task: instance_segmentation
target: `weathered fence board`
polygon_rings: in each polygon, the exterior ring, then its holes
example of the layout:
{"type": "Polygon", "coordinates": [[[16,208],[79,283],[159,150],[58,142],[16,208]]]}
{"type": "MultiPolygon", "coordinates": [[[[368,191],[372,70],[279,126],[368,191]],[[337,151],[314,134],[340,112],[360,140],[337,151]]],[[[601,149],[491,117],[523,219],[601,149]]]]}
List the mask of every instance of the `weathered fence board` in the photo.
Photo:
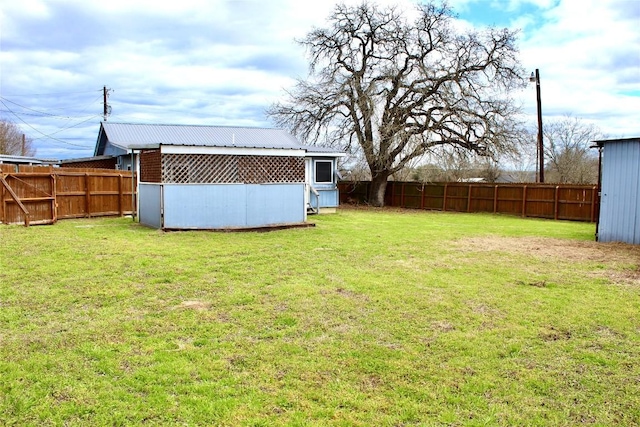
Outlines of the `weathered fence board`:
{"type": "Polygon", "coordinates": [[[8,168],[2,168],[2,176],[5,183],[0,186],[0,222],[7,224],[23,223],[27,225],[32,224],[46,224],[55,222],[60,218],[70,218],[130,214],[134,212],[136,203],[134,181],[135,177],[128,171],[90,169],[71,169],[36,166],[20,166],[20,172],[10,172],[8,168]]]}
{"type": "MultiPolygon", "coordinates": [[[[421,209],[463,212],[484,212],[501,213],[531,217],[595,222],[598,214],[597,186],[589,186],[536,184],[495,184],[450,182],[452,183],[437,183],[399,182],[389,181],[384,201],[387,206],[421,209]]],[[[366,202],[369,182],[345,182],[339,184],[341,203],[366,202]]]]}

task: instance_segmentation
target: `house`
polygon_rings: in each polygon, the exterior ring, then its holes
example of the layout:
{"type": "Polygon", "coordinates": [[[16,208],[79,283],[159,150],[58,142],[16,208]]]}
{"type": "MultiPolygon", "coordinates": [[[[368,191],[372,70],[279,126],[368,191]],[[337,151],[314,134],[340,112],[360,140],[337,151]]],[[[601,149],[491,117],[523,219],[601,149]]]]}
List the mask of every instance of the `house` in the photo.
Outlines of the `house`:
{"type": "Polygon", "coordinates": [[[138,170],[138,215],[141,223],[160,229],[204,229],[257,228],[281,225],[304,224],[308,213],[320,213],[335,210],[339,201],[337,185],[337,159],[345,154],[329,148],[305,146],[284,130],[263,128],[212,126],[133,124],[102,122],[94,155],[116,157],[119,168],[138,170]]]}
{"type": "Polygon", "coordinates": [[[4,171],[13,170],[17,172],[20,166],[46,166],[58,163],[54,160],[50,159],[40,159],[33,157],[13,155],[0,154],[0,165],[7,165],[2,168],[4,171]]]}
{"type": "Polygon", "coordinates": [[[596,230],[596,239],[601,242],[619,241],[634,244],[640,244],[640,138],[626,138],[594,141],[600,151],[600,212],[596,230]]]}

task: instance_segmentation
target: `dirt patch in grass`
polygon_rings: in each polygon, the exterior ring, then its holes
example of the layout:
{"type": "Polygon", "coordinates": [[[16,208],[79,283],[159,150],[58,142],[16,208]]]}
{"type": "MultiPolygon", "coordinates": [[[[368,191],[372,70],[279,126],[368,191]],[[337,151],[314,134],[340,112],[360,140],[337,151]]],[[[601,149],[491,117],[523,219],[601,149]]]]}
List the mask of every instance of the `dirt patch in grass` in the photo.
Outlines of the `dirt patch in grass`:
{"type": "Polygon", "coordinates": [[[637,263],[640,259],[640,247],[619,243],[604,243],[533,237],[505,237],[489,236],[487,237],[470,237],[458,241],[459,245],[475,251],[493,251],[510,252],[542,258],[562,259],[568,261],[590,261],[626,264],[637,263]]]}
{"type": "Polygon", "coordinates": [[[200,301],[195,300],[192,300],[188,301],[184,301],[175,308],[184,309],[190,309],[198,311],[208,310],[211,306],[211,303],[200,301]]]}
{"type": "Polygon", "coordinates": [[[559,261],[596,264],[599,271],[593,274],[609,278],[612,282],[640,285],[640,247],[621,243],[604,243],[534,237],[508,237],[489,236],[485,237],[470,237],[456,241],[456,245],[462,249],[472,252],[505,252],[521,256],[532,257],[544,261],[559,261]]]}
{"type": "Polygon", "coordinates": [[[544,328],[539,332],[539,336],[542,340],[546,341],[550,341],[569,340],[572,336],[572,331],[564,329],[559,329],[553,326],[549,326],[544,328]]]}
{"type": "Polygon", "coordinates": [[[454,330],[455,330],[455,326],[451,323],[445,320],[438,320],[440,321],[435,321],[431,323],[431,329],[438,332],[450,332],[454,330]]]}

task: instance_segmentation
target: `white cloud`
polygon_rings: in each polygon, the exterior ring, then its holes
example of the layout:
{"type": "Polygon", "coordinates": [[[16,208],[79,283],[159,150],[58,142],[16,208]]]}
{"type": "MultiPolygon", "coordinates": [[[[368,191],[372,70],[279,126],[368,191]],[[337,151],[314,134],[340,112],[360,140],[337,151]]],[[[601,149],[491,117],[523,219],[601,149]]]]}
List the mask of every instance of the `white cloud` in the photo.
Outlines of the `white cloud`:
{"type": "MultiPolygon", "coordinates": [[[[113,0],[106,2],[79,0],[26,0],[20,2],[4,1],[0,13],[2,36],[0,47],[0,95],[31,110],[7,102],[8,107],[34,128],[70,143],[93,146],[102,110],[100,90],[104,84],[113,89],[109,102],[113,108],[113,116],[108,120],[166,123],[269,125],[262,110],[279,98],[296,77],[304,77],[307,71],[303,49],[293,41],[302,38],[315,26],[323,26],[334,5],[333,1],[304,2],[289,0],[182,0],[178,2],[159,2],[155,0],[113,0]],[[38,116],[33,110],[69,117],[65,119],[38,116]],[[82,123],[90,112],[96,116],[92,121],[82,123]]],[[[520,45],[522,63],[529,71],[539,67],[542,77],[543,108],[546,116],[568,114],[592,120],[611,136],[640,134],[635,118],[640,98],[638,12],[633,19],[635,0],[611,2],[564,0],[452,0],[451,5],[459,10],[487,2],[510,12],[510,26],[523,29],[520,45]],[[523,6],[539,6],[539,13],[519,13],[523,6]]],[[[65,153],[65,143],[53,140],[38,140],[41,155],[65,153]]],[[[531,86],[519,94],[528,114],[535,114],[535,91],[531,86]]],[[[379,5],[398,5],[408,11],[415,6],[412,0],[377,0],[379,5]]],[[[30,137],[39,137],[38,133],[5,110],[1,115],[17,122],[30,137]]],[[[77,147],[69,146],[66,157],[78,155],[77,147]]],[[[475,26],[472,18],[461,26],[475,26]]],[[[348,0],[346,4],[359,4],[362,0],[348,0]]]]}
{"type": "MultiPolygon", "coordinates": [[[[540,68],[543,110],[553,115],[569,114],[591,120],[612,137],[640,135],[640,129],[635,121],[630,119],[630,112],[640,110],[640,63],[640,34],[637,29],[639,22],[620,13],[613,2],[562,0],[557,6],[549,8],[544,14],[545,22],[541,27],[527,29],[521,44],[522,60],[528,69],[540,68]],[[623,91],[636,92],[636,96],[622,96],[623,91]]],[[[530,112],[535,108],[535,100],[532,96],[527,105],[530,112]]]]}

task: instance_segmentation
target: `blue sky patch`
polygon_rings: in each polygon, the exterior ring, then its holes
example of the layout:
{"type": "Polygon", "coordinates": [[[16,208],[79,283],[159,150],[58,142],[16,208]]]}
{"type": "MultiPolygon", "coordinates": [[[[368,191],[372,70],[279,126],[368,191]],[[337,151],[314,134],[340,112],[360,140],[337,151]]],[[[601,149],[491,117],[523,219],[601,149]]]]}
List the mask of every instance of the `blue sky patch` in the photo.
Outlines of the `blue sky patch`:
{"type": "Polygon", "coordinates": [[[474,24],[484,26],[507,27],[511,27],[514,21],[526,16],[532,19],[536,27],[542,23],[543,19],[541,15],[545,10],[531,3],[521,3],[517,6],[511,5],[515,2],[507,1],[481,0],[471,2],[466,5],[455,10],[459,17],[474,24]]]}

